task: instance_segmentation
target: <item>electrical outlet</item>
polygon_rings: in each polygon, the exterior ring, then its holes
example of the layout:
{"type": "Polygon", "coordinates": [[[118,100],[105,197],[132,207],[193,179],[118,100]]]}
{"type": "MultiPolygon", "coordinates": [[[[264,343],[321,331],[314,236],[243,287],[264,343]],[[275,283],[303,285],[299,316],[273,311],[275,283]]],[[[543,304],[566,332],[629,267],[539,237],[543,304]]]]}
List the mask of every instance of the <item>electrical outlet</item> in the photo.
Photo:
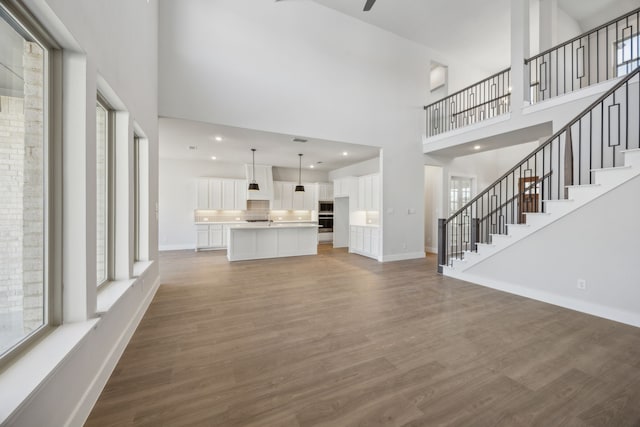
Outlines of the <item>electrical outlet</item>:
{"type": "Polygon", "coordinates": [[[576,287],[581,290],[585,290],[587,289],[586,280],[582,279],[579,279],[578,278],[576,287]]]}

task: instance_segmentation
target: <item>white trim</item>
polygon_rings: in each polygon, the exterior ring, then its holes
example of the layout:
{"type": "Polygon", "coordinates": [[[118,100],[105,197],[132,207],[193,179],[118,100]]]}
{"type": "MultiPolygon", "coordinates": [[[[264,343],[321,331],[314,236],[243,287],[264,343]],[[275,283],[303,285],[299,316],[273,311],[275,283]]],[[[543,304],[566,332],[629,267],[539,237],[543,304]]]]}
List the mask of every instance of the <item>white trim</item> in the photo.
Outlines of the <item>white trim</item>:
{"type": "MultiPolygon", "coordinates": [[[[74,426],[84,425],[89,415],[108,380],[112,373],[147,309],[153,299],[160,284],[160,279],[158,276],[153,285],[135,314],[116,342],[80,400],[70,415],[64,426],[74,426]]],[[[145,284],[141,281],[136,281],[135,285],[143,286],[145,284]]]]}
{"type": "Polygon", "coordinates": [[[425,258],[426,256],[424,252],[412,252],[408,253],[405,253],[385,255],[381,256],[381,262],[392,262],[406,260],[425,258]]]}
{"type": "Polygon", "coordinates": [[[74,351],[97,324],[100,319],[92,319],[82,322],[68,323],[56,328],[32,348],[16,359],[0,376],[0,425],[13,425],[12,419],[18,415],[31,399],[64,362],[72,355],[74,351]]]}
{"type": "Polygon", "coordinates": [[[176,244],[174,245],[159,245],[159,251],[184,250],[194,250],[196,249],[194,244],[176,244]]]}
{"type": "Polygon", "coordinates": [[[436,254],[438,253],[437,247],[435,247],[425,246],[425,252],[436,254]]]}
{"type": "Polygon", "coordinates": [[[617,309],[572,298],[562,296],[551,293],[513,284],[450,269],[445,268],[443,274],[447,276],[479,285],[521,296],[592,315],[637,327],[640,327],[640,314],[617,309]]]}

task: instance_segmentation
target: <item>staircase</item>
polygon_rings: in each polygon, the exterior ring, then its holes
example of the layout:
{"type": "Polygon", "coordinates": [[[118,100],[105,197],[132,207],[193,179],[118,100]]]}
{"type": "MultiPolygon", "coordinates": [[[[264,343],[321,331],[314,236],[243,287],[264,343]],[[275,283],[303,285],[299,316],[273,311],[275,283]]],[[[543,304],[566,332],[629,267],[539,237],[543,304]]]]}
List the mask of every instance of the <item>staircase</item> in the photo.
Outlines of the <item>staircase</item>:
{"type": "Polygon", "coordinates": [[[504,175],[449,218],[440,220],[438,251],[439,271],[447,275],[464,278],[459,274],[504,250],[609,192],[640,174],[640,68],[636,68],[574,119],[504,175]]]}
{"type": "Polygon", "coordinates": [[[640,175],[640,149],[621,151],[625,162],[622,166],[592,170],[595,175],[594,184],[567,186],[568,192],[568,199],[550,200],[541,201],[546,206],[543,213],[526,213],[526,224],[508,224],[506,228],[507,234],[490,234],[490,243],[477,243],[477,251],[464,251],[462,258],[454,258],[450,266],[443,266],[443,272],[447,275],[456,275],[483,261],[563,217],[603,195],[633,178],[640,175]]]}

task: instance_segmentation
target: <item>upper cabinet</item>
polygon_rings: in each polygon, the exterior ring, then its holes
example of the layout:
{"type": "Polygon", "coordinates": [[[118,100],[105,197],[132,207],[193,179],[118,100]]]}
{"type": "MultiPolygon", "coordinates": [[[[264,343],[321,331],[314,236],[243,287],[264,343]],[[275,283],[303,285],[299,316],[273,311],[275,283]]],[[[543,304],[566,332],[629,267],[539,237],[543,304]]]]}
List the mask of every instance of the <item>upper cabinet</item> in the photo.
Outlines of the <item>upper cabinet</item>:
{"type": "Polygon", "coordinates": [[[212,178],[197,178],[197,194],[196,209],[203,210],[246,210],[247,190],[247,182],[244,180],[228,179],[212,178]]]}
{"type": "Polygon", "coordinates": [[[305,190],[304,192],[295,192],[296,183],[290,182],[282,182],[276,181],[274,184],[274,199],[271,205],[273,210],[313,210],[317,209],[316,185],[309,183],[303,183],[305,190]]]}
{"type": "MultiPolygon", "coordinates": [[[[272,166],[262,165],[255,165],[255,179],[259,186],[259,191],[247,191],[247,200],[274,200],[274,187],[272,166]]],[[[246,164],[245,167],[247,179],[250,183],[253,178],[253,168],[251,164],[246,164]]]]}
{"type": "Polygon", "coordinates": [[[339,197],[357,197],[358,189],[358,178],[354,177],[347,177],[334,180],[334,184],[333,195],[334,198],[339,197]]]}
{"type": "Polygon", "coordinates": [[[358,196],[356,205],[358,210],[363,211],[380,211],[380,174],[372,174],[370,175],[362,176],[358,178],[358,196]]]}
{"type": "Polygon", "coordinates": [[[334,185],[330,183],[319,183],[317,184],[318,190],[317,188],[318,194],[318,201],[333,201],[334,197],[334,185]]]}

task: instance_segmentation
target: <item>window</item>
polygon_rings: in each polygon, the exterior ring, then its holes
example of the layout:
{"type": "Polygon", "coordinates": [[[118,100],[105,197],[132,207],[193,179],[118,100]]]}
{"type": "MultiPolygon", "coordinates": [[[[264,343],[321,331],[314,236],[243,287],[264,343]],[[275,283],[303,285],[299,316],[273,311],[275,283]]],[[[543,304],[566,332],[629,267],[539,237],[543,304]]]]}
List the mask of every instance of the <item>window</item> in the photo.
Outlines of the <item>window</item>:
{"type": "Polygon", "coordinates": [[[106,282],[109,278],[109,267],[111,259],[110,254],[110,204],[111,179],[110,168],[110,147],[111,131],[110,126],[112,117],[106,104],[99,99],[96,106],[96,222],[96,256],[97,260],[96,269],[98,286],[106,282]]]}
{"type": "Polygon", "coordinates": [[[47,295],[47,258],[48,212],[47,208],[48,180],[48,151],[46,130],[47,114],[47,94],[48,52],[41,43],[6,10],[0,4],[0,38],[2,45],[0,52],[0,188],[2,192],[2,201],[0,207],[0,355],[4,355],[48,324],[47,295]]]}
{"type": "Polygon", "coordinates": [[[622,76],[628,74],[640,65],[640,48],[637,42],[640,42],[640,38],[638,34],[625,38],[624,40],[617,43],[616,56],[616,72],[617,76],[622,76]]]}
{"type": "Polygon", "coordinates": [[[142,260],[141,249],[141,232],[142,228],[141,219],[141,175],[142,171],[141,158],[141,140],[139,136],[134,134],[134,261],[142,260]]]}
{"type": "Polygon", "coordinates": [[[134,204],[134,261],[149,261],[148,239],[149,221],[149,200],[148,191],[149,184],[148,175],[149,171],[148,156],[148,140],[139,136],[138,134],[134,134],[134,204]]]}

